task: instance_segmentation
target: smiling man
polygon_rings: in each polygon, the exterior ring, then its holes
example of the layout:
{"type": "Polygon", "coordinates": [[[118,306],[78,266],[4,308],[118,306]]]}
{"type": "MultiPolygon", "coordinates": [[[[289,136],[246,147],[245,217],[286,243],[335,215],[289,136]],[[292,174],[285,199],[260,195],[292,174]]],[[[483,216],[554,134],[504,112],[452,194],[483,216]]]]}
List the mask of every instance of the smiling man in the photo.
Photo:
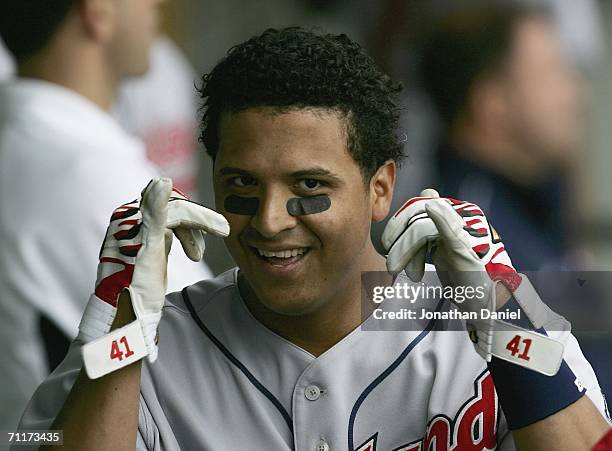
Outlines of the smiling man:
{"type": "Polygon", "coordinates": [[[368,238],[371,220],[380,220],[386,216],[395,167],[387,161],[371,180],[365,181],[359,166],[346,150],[346,120],[343,113],[321,108],[303,110],[295,108],[279,114],[274,107],[257,107],[237,113],[225,113],[221,119],[220,132],[224,138],[215,157],[215,188],[217,203],[232,225],[232,233],[226,242],[241,271],[238,281],[244,300],[255,317],[281,335],[315,355],[319,355],[338,341],[358,324],[360,316],[360,279],[362,270],[385,270],[385,259],[377,253],[368,238]],[[257,201],[257,211],[246,214],[228,200],[245,203],[252,199],[257,201]],[[292,214],[289,210],[300,200],[309,214],[292,214]]]}
{"type": "Polygon", "coordinates": [[[383,240],[389,250],[388,260],[376,253],[370,238],[370,225],[388,215],[401,147],[396,136],[398,86],[379,71],[361,48],[345,36],[316,34],[299,28],[268,31],[236,47],[205,77],[201,92],[205,105],[202,139],[213,160],[216,203],[221,216],[185,200],[165,178],[152,181],[143,192],[142,199],[119,207],[113,214],[101,255],[96,288],[68,357],[35,394],[20,427],[62,429],[67,448],[163,450],[202,449],[411,451],[463,449],[589,449],[607,430],[603,400],[595,376],[571,334],[551,328],[547,311],[528,282],[515,272],[501,242],[476,206],[452,199],[441,199],[431,189],[406,203],[391,219],[383,240]],[[528,321],[514,329],[533,340],[531,368],[543,365],[536,353],[545,343],[562,352],[555,368],[548,377],[501,360],[488,338],[497,334],[490,321],[468,323],[474,343],[465,331],[434,330],[434,321],[416,329],[391,332],[365,330],[361,304],[363,271],[394,271],[399,283],[412,283],[402,269],[423,276],[426,243],[436,243],[435,267],[455,270],[453,284],[468,284],[467,269],[484,276],[488,302],[503,301],[524,309],[528,321]],[[199,282],[163,299],[167,229],[173,230],[191,259],[202,258],[201,230],[227,236],[225,243],[239,266],[213,280],[199,282]]]}

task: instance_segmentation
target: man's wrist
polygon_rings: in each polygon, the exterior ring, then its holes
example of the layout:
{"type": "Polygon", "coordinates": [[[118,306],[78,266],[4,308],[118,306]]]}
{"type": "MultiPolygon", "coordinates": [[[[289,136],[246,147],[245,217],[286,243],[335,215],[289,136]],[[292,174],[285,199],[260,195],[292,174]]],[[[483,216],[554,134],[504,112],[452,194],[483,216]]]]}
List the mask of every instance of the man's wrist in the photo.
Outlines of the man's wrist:
{"type": "Polygon", "coordinates": [[[578,381],[575,375],[567,364],[563,361],[558,372],[553,376],[547,376],[500,359],[493,356],[492,361],[488,363],[488,368],[492,376],[501,406],[504,411],[510,430],[521,428],[552,415],[576,401],[585,394],[585,390],[578,381]]]}
{"type": "MultiPolygon", "coordinates": [[[[530,361],[531,365],[518,365],[514,362],[506,359],[494,357],[488,364],[501,404],[506,416],[510,429],[516,429],[526,426],[549,416],[573,403],[584,395],[585,391],[568,364],[563,359],[563,347],[558,340],[554,340],[558,345],[556,350],[545,340],[551,341],[544,325],[569,327],[569,323],[546,307],[526,276],[521,275],[521,284],[512,292],[502,283],[497,283],[496,292],[503,302],[496,302],[498,310],[502,309],[516,313],[517,319],[506,319],[508,330],[502,325],[503,331],[512,330],[511,325],[539,334],[544,338],[537,340],[535,336],[530,336],[528,340],[518,340],[514,347],[510,346],[513,340],[501,349],[512,350],[512,356],[524,357],[530,361]],[[552,375],[544,371],[536,372],[533,363],[538,361],[541,365],[550,358],[552,362],[555,355],[561,360],[557,371],[552,375]],[[527,341],[531,348],[526,348],[527,341]]],[[[516,337],[522,337],[521,333],[517,332],[516,337]]]]}
{"type": "Polygon", "coordinates": [[[500,309],[512,298],[512,294],[509,290],[504,283],[496,283],[495,291],[496,295],[496,309],[500,309]]]}
{"type": "Polygon", "coordinates": [[[111,331],[112,330],[122,327],[136,320],[136,316],[133,309],[129,293],[126,289],[121,294],[118,301],[118,306],[116,315],[111,327],[111,331]]]}

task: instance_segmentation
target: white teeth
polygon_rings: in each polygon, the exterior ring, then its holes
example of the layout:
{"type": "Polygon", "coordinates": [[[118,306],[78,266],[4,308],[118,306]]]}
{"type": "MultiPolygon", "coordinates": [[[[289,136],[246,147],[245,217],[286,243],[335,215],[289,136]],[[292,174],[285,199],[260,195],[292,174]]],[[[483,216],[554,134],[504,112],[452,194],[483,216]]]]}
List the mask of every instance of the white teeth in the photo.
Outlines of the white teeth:
{"type": "Polygon", "coordinates": [[[303,254],[307,251],[307,248],[300,248],[292,249],[277,251],[269,251],[256,248],[260,256],[269,257],[284,258],[288,258],[303,254]]]}

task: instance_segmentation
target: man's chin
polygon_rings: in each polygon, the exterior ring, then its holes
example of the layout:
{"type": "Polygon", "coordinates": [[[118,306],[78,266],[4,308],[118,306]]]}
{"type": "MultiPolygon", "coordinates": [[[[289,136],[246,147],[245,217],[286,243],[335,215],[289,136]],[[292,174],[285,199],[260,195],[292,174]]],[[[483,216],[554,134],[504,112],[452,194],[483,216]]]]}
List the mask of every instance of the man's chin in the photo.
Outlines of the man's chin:
{"type": "Polygon", "coordinates": [[[262,292],[257,297],[261,305],[266,309],[280,315],[293,316],[300,316],[308,314],[317,309],[316,301],[288,292],[284,293],[270,293],[262,292]]]}
{"type": "Polygon", "coordinates": [[[317,296],[315,293],[307,292],[308,287],[312,287],[311,283],[301,280],[295,280],[283,279],[275,281],[270,281],[266,279],[257,277],[250,278],[244,273],[244,281],[248,285],[244,287],[251,295],[251,300],[257,302],[259,307],[279,315],[292,316],[301,316],[310,314],[319,307],[321,296],[317,296]]]}

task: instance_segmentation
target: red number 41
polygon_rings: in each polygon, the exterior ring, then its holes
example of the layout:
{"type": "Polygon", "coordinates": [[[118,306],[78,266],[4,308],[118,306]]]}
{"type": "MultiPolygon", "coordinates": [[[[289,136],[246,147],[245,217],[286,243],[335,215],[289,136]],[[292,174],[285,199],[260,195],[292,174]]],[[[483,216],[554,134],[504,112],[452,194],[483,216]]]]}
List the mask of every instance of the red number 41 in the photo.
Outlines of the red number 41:
{"type": "Polygon", "coordinates": [[[521,343],[521,335],[515,335],[515,337],[510,340],[506,346],[506,349],[510,351],[512,356],[519,354],[517,357],[526,361],[531,360],[528,354],[532,341],[531,339],[523,339],[522,342],[524,346],[524,349],[522,353],[519,353],[520,351],[519,347],[521,343]]]}
{"type": "Polygon", "coordinates": [[[120,362],[124,357],[127,358],[134,354],[134,353],[129,347],[126,336],[122,336],[121,339],[113,341],[111,346],[110,357],[112,359],[118,359],[120,362]],[[125,350],[125,357],[123,352],[122,352],[118,343],[118,342],[123,343],[125,350]]]}

